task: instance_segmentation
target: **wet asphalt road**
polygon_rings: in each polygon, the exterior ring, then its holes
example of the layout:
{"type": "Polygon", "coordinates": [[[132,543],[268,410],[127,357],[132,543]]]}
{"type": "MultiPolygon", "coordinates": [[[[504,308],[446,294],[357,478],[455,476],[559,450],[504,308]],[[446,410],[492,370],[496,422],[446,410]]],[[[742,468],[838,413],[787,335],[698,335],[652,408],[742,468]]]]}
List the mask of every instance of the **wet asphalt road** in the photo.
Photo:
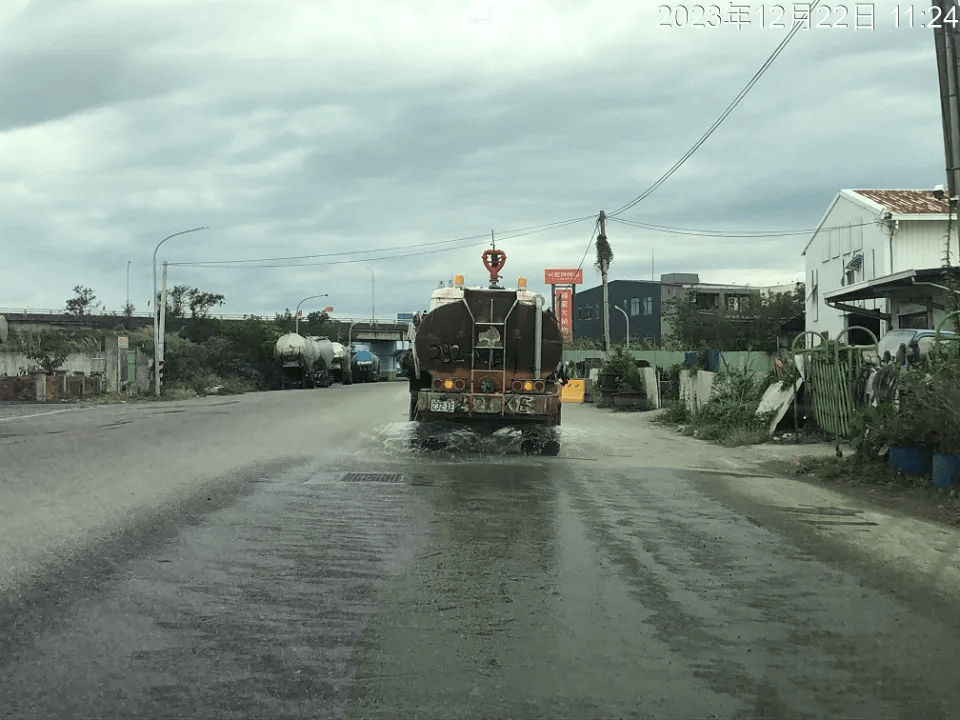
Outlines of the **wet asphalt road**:
{"type": "Polygon", "coordinates": [[[960,628],[954,603],[875,566],[851,561],[790,518],[780,519],[721,490],[714,474],[688,469],[713,452],[695,440],[640,433],[616,436],[625,418],[589,407],[565,407],[561,457],[520,457],[509,436],[478,447],[468,438],[451,435],[452,451],[425,455],[409,450],[404,389],[400,384],[267,394],[152,406],[98,407],[0,424],[0,517],[9,527],[16,507],[21,538],[31,529],[31,492],[50,521],[25,544],[0,533],[0,572],[16,547],[21,568],[40,561],[23,547],[50,547],[32,584],[19,579],[0,604],[0,718],[424,718],[957,717],[960,713],[960,628]],[[69,489],[45,479],[70,448],[80,464],[119,455],[128,467],[105,485],[102,471],[75,469],[69,489]],[[71,496],[95,490],[101,513],[71,511],[71,496]],[[173,447],[176,476],[157,470],[158,454],[173,447]],[[130,486],[150,500],[121,502],[130,486]],[[163,448],[145,444],[162,431],[163,448]],[[153,496],[136,484],[148,477],[153,496]],[[137,453],[147,464],[130,469],[137,453]]]}

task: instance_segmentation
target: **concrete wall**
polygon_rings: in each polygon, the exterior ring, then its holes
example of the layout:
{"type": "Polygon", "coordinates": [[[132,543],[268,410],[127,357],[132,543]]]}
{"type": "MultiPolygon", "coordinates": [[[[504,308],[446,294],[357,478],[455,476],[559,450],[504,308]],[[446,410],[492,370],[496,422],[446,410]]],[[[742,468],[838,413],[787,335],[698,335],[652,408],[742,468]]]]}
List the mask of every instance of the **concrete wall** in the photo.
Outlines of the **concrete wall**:
{"type": "MultiPolygon", "coordinates": [[[[35,362],[29,359],[24,353],[2,351],[0,355],[0,376],[14,376],[19,375],[21,371],[27,372],[36,366],[35,362]]],[[[79,372],[89,375],[93,373],[93,355],[73,353],[69,355],[61,370],[71,374],[79,372]]]]}
{"type": "Polygon", "coordinates": [[[680,372],[680,398],[690,412],[694,412],[702,405],[709,400],[716,374],[708,371],[699,370],[692,375],[688,372],[680,372]]]}
{"type": "Polygon", "coordinates": [[[72,399],[77,400],[101,393],[104,388],[102,376],[86,376],[61,373],[54,375],[38,375],[11,377],[0,377],[0,401],[41,402],[72,399]]]}
{"type": "MultiPolygon", "coordinates": [[[[152,357],[137,348],[118,349],[118,336],[107,336],[106,341],[106,351],[97,353],[71,353],[57,373],[71,375],[99,376],[103,378],[103,390],[107,392],[134,391],[147,391],[151,386],[152,357]],[[135,357],[134,379],[129,377],[130,366],[127,359],[131,354],[135,357]]],[[[0,376],[15,377],[34,371],[37,364],[21,352],[0,351],[0,376]]]]}

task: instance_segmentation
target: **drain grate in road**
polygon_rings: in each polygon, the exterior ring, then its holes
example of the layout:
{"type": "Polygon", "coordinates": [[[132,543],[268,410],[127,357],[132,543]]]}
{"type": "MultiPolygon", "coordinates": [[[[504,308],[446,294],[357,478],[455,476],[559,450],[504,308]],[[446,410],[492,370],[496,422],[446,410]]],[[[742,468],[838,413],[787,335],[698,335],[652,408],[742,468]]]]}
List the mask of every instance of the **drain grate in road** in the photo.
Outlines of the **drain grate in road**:
{"type": "Polygon", "coordinates": [[[369,482],[392,483],[397,483],[402,481],[403,475],[396,473],[373,473],[351,472],[344,475],[341,479],[342,482],[369,482]]]}

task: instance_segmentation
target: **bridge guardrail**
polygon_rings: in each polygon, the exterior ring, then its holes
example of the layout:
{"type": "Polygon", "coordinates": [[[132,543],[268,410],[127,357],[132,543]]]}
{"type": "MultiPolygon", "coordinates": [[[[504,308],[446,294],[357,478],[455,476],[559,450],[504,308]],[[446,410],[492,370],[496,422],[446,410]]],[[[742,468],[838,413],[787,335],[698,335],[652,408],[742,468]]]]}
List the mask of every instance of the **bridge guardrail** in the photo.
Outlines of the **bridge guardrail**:
{"type": "MultiPolygon", "coordinates": [[[[12,308],[0,308],[0,314],[12,319],[18,316],[34,316],[38,315],[51,316],[67,316],[68,314],[62,309],[12,308]]],[[[341,323],[351,323],[355,322],[359,325],[369,325],[373,324],[390,326],[407,325],[408,323],[391,318],[386,319],[382,318],[377,319],[342,317],[331,316],[331,320],[341,323]]],[[[207,317],[223,320],[242,320],[249,317],[255,316],[265,319],[273,319],[279,312],[257,314],[251,313],[243,315],[231,314],[211,314],[207,317]]],[[[90,317],[125,317],[123,312],[86,313],[90,317]]],[[[146,318],[152,318],[152,312],[133,312],[131,317],[146,318]]],[[[300,322],[306,321],[306,316],[302,316],[300,322]]]]}

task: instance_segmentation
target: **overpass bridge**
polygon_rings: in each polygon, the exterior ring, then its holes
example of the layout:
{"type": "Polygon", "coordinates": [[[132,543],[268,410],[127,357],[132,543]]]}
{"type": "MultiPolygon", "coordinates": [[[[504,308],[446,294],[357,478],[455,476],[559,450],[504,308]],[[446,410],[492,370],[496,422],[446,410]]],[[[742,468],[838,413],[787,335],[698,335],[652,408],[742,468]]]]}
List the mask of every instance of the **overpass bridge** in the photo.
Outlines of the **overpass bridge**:
{"type": "MultiPolygon", "coordinates": [[[[152,327],[153,319],[151,312],[133,313],[130,317],[117,313],[87,314],[81,317],[52,309],[0,308],[0,316],[5,317],[10,330],[79,329],[121,329],[127,331],[142,327],[152,327]]],[[[407,339],[408,324],[395,319],[345,318],[331,317],[330,321],[334,327],[334,331],[326,333],[333,339],[348,344],[352,342],[370,343],[383,353],[392,354],[395,349],[388,349],[391,344],[400,344],[407,339]]],[[[229,322],[239,322],[254,315],[209,314],[208,318],[229,322]]],[[[278,313],[256,315],[265,320],[272,320],[278,313]]],[[[304,331],[305,320],[301,317],[301,331],[304,331]]]]}

